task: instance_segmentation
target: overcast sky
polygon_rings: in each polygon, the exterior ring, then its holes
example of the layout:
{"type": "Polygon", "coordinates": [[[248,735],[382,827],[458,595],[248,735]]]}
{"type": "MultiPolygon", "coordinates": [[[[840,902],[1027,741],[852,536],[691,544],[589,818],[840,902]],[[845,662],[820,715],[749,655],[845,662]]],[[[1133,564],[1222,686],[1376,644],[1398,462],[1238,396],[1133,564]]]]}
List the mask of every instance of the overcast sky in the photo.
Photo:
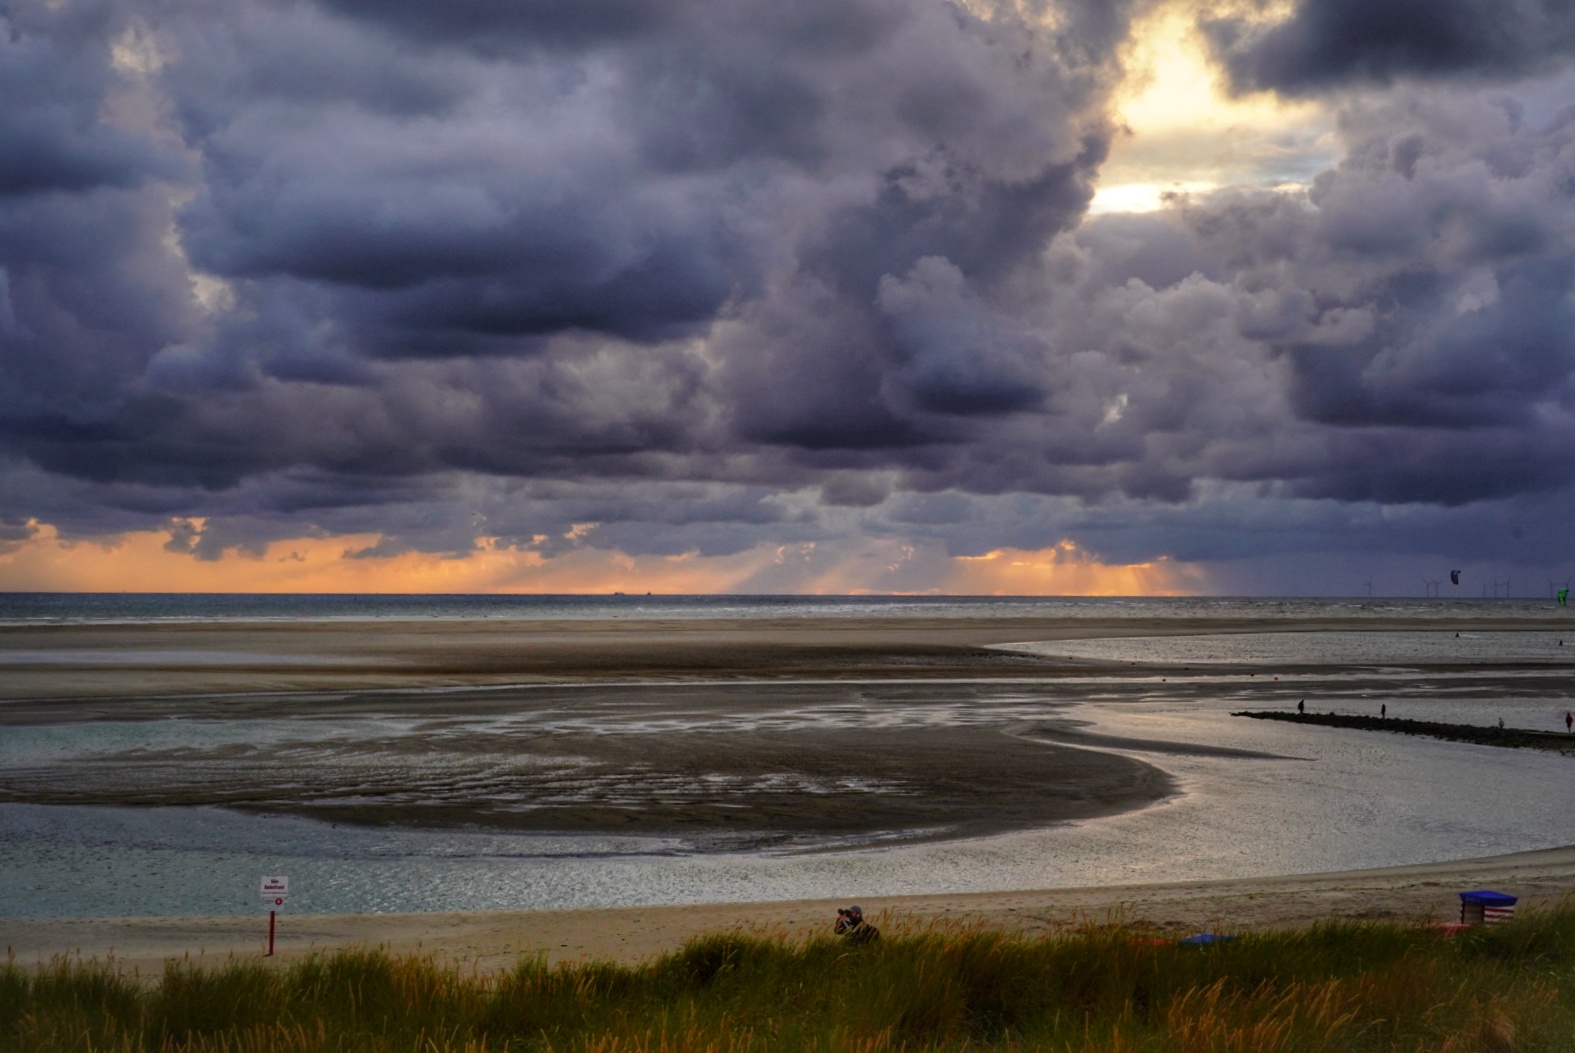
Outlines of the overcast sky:
{"type": "Polygon", "coordinates": [[[1563,0],[1289,0],[1285,4],[868,0],[0,0],[0,589],[24,589],[1345,594],[1418,595],[1460,567],[1459,595],[1542,596],[1575,570],[1575,8],[1563,0]]]}

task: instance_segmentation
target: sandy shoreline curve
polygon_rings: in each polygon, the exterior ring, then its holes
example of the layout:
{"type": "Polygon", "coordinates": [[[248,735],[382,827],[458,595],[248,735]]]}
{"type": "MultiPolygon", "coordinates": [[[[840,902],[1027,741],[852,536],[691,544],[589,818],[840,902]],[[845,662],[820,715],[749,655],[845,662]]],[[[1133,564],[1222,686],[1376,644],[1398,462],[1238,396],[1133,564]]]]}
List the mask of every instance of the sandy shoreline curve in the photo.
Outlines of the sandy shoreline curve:
{"type": "MultiPolygon", "coordinates": [[[[1485,858],[1343,872],[1157,884],[954,894],[929,894],[863,900],[860,905],[890,932],[914,931],[932,925],[978,926],[1031,935],[1112,920],[1169,935],[1291,927],[1335,918],[1419,923],[1457,920],[1460,891],[1488,888],[1518,896],[1520,910],[1553,906],[1575,889],[1575,845],[1485,858]]],[[[350,947],[380,948],[397,955],[418,954],[485,973],[507,970],[528,957],[553,963],[603,961],[637,963],[680,948],[687,939],[707,933],[737,931],[802,938],[826,931],[847,899],[506,912],[353,915],[279,915],[274,962],[289,963],[310,955],[350,947]]],[[[105,962],[143,977],[156,978],[169,960],[214,967],[232,960],[265,960],[267,916],[260,914],[217,918],[9,918],[0,920],[0,940],[18,966],[41,965],[59,956],[105,962]]]]}

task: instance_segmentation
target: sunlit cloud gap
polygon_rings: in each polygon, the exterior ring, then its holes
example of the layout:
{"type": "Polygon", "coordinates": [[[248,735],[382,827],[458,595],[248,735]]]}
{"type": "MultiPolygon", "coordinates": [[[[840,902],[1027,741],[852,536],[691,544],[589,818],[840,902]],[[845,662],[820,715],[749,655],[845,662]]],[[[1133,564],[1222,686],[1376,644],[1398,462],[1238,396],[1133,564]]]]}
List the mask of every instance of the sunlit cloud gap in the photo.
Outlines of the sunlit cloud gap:
{"type": "Polygon", "coordinates": [[[1266,93],[1232,97],[1209,62],[1195,25],[1196,11],[1188,7],[1166,4],[1135,25],[1125,60],[1127,73],[1115,109],[1127,132],[1115,143],[1089,211],[1095,215],[1117,212],[1153,212],[1165,207],[1168,195],[1206,192],[1230,185],[1297,190],[1339,157],[1332,112],[1320,103],[1287,101],[1266,93]]]}

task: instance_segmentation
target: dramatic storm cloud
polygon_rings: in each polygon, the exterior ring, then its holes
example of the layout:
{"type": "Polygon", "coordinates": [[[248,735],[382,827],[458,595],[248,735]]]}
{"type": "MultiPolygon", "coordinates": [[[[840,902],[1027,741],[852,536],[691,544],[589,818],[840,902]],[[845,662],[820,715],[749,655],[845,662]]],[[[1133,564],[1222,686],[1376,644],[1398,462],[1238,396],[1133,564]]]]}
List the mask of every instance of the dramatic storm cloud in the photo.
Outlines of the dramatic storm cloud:
{"type": "MultiPolygon", "coordinates": [[[[1327,132],[1292,130],[1245,148],[1227,180],[1196,179],[1146,212],[1091,207],[1125,150],[1162,165],[1166,138],[1125,127],[1143,33],[1182,24],[1165,4],[916,0],[604,0],[427,4],[354,0],[8,0],[0,15],[0,586],[38,585],[27,554],[77,538],[136,539],[186,566],[309,563],[332,545],[344,574],[430,555],[472,587],[571,587],[602,554],[655,587],[1014,589],[989,560],[1104,568],[1196,565],[1171,577],[1113,577],[1118,586],[1313,591],[1380,558],[1568,574],[1555,521],[1575,510],[1575,113],[1567,64],[1575,27],[1563,4],[1304,0],[1275,22],[1204,10],[1194,42],[1237,96],[1283,97],[1327,116],[1327,132]]],[[[1021,582],[1022,591],[1107,587],[1088,577],[1021,582]]]]}
{"type": "Polygon", "coordinates": [[[1408,77],[1502,77],[1550,70],[1575,53],[1575,9],[1565,0],[1299,0],[1286,20],[1258,26],[1240,17],[1209,18],[1205,23],[1208,38],[1223,57],[1231,79],[1238,88],[1310,92],[1353,80],[1389,82],[1408,77]]]}

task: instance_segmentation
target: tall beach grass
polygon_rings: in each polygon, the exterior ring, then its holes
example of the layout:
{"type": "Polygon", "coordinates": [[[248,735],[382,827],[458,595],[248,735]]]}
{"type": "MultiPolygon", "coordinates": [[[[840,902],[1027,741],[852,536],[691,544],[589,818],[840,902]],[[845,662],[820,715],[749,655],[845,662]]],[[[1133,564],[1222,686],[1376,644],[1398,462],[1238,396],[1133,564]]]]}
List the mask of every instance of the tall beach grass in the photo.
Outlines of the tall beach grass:
{"type": "Polygon", "coordinates": [[[798,940],[735,933],[706,936],[639,967],[599,963],[554,966],[526,959],[510,972],[488,974],[427,959],[357,949],[324,954],[292,965],[236,960],[214,967],[172,962],[156,984],[123,975],[107,964],[61,958],[44,966],[11,962],[0,969],[0,1051],[419,1051],[546,1050],[592,1053],[743,1053],[747,1051],[1016,1050],[1214,1053],[1300,1051],[1575,1052],[1575,902],[1447,939],[1432,929],[1391,924],[1329,923],[1298,930],[1246,934],[1228,943],[1189,948],[1117,925],[1091,926],[1066,935],[1030,939],[984,929],[929,928],[854,948],[827,938],[798,940]]]}

